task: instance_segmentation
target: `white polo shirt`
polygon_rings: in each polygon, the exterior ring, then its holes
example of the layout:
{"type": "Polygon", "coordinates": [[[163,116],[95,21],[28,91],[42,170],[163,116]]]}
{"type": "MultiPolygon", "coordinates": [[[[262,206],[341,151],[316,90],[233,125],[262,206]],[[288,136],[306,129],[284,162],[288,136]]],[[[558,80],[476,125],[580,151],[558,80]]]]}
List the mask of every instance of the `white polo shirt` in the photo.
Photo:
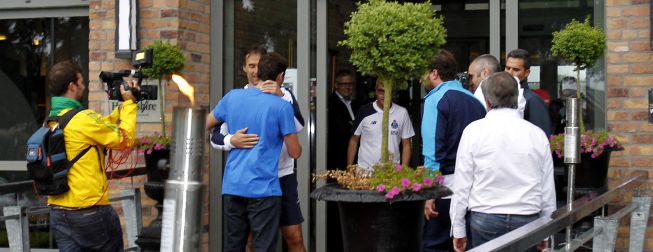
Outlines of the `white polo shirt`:
{"type": "MultiPolygon", "coordinates": [[[[354,135],[360,136],[360,145],[358,153],[358,166],[365,168],[369,168],[373,165],[379,163],[381,158],[382,130],[381,126],[383,114],[382,108],[378,107],[375,101],[360,108],[353,126],[354,130],[354,135]]],[[[389,132],[388,143],[388,150],[394,157],[394,162],[399,164],[401,152],[399,146],[402,139],[407,139],[415,135],[413,127],[406,109],[394,103],[393,102],[389,112],[389,120],[388,128],[389,132]]]]}

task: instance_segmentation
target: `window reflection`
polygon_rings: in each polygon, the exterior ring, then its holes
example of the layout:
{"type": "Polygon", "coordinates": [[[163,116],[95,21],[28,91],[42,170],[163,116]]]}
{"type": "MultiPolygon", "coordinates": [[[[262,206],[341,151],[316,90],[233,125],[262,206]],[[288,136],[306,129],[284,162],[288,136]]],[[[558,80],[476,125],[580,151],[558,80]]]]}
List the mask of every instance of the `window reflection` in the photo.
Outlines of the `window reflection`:
{"type": "Polygon", "coordinates": [[[53,18],[0,20],[0,34],[6,38],[0,41],[0,87],[3,91],[3,97],[0,101],[0,129],[0,145],[13,148],[0,148],[0,160],[24,160],[25,148],[25,143],[30,134],[44,121],[48,108],[49,102],[45,76],[50,65],[55,62],[72,59],[87,69],[88,63],[88,17],[76,17],[74,18],[53,18]]]}

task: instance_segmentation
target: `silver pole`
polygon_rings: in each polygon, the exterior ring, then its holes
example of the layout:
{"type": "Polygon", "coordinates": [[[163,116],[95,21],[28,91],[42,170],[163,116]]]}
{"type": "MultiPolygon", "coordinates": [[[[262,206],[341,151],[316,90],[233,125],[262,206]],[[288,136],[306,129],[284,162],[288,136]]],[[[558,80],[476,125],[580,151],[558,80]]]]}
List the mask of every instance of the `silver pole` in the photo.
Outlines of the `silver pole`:
{"type": "MultiPolygon", "coordinates": [[[[580,163],[580,151],[579,146],[580,138],[578,120],[578,106],[579,106],[577,98],[567,98],[566,103],[566,112],[567,126],[565,127],[564,148],[564,162],[568,167],[567,203],[567,207],[569,211],[573,210],[574,193],[575,183],[575,174],[576,164],[580,163]]],[[[571,235],[573,223],[566,227],[566,249],[571,249],[571,235]]]]}
{"type": "Polygon", "coordinates": [[[160,251],[199,251],[201,228],[201,209],[203,205],[202,198],[201,167],[203,154],[206,110],[201,108],[191,108],[175,107],[173,113],[173,137],[171,147],[171,170],[168,179],[165,184],[165,194],[163,212],[163,218],[160,251]]]}

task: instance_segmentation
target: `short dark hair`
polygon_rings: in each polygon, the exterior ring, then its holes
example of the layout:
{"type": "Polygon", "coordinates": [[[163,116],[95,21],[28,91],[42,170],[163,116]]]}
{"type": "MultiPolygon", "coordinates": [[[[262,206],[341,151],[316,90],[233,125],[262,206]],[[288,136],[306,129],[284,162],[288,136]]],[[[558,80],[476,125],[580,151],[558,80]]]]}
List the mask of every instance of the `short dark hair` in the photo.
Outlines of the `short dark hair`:
{"type": "Polygon", "coordinates": [[[438,71],[438,75],[445,81],[454,80],[456,77],[456,61],[452,53],[446,50],[440,49],[437,55],[433,56],[429,64],[429,71],[435,70],[434,69],[438,71]]]}
{"type": "Polygon", "coordinates": [[[258,46],[253,46],[248,48],[243,55],[243,66],[244,64],[245,66],[247,57],[252,54],[257,54],[262,56],[266,54],[267,54],[267,50],[264,47],[260,46],[256,45],[258,46]]]}
{"type": "Polygon", "coordinates": [[[275,52],[271,52],[261,56],[259,63],[258,70],[258,76],[261,81],[270,80],[275,80],[278,74],[285,72],[288,65],[287,61],[284,57],[279,54],[275,52]]]}
{"type": "Polygon", "coordinates": [[[524,64],[524,68],[526,69],[530,69],[531,65],[529,52],[523,49],[516,49],[514,50],[513,50],[508,53],[506,58],[511,58],[522,59],[524,64]]]}
{"type": "Polygon", "coordinates": [[[51,95],[56,96],[61,96],[65,94],[67,90],[68,86],[71,82],[77,82],[78,78],[77,73],[82,74],[82,70],[79,65],[70,61],[64,61],[54,64],[50,69],[47,76],[47,84],[49,87],[51,95]]]}
{"type": "Polygon", "coordinates": [[[503,108],[510,108],[517,109],[518,89],[518,84],[514,77],[507,72],[497,72],[499,73],[492,74],[484,83],[481,87],[482,91],[484,95],[487,99],[490,104],[490,109],[503,108]]]}
{"type": "Polygon", "coordinates": [[[345,69],[341,69],[336,72],[335,79],[336,83],[341,77],[346,76],[350,76],[354,77],[354,75],[352,71],[345,69]]]}
{"type": "Polygon", "coordinates": [[[476,71],[481,72],[483,68],[487,67],[491,72],[489,73],[492,74],[500,71],[500,66],[499,62],[493,55],[489,54],[484,54],[478,57],[472,62],[476,62],[476,71]]]}

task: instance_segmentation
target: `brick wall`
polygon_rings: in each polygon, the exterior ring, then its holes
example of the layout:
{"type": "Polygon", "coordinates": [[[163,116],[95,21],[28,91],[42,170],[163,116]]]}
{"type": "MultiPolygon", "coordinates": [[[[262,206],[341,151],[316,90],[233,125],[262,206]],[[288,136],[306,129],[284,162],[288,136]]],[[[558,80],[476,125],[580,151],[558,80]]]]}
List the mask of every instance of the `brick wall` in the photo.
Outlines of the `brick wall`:
{"type": "MultiPolygon", "coordinates": [[[[605,4],[607,44],[607,110],[608,130],[621,136],[619,138],[625,146],[625,150],[620,152],[614,152],[611,159],[609,177],[612,183],[628,176],[630,171],[641,170],[648,172],[649,178],[653,178],[653,125],[647,122],[647,110],[648,106],[647,89],[653,87],[653,54],[650,43],[650,0],[606,0],[605,4]]],[[[625,220],[619,230],[619,237],[617,243],[617,248],[628,248],[628,220],[625,220]]],[[[649,225],[646,234],[646,242],[645,247],[647,251],[653,251],[653,221],[649,221],[649,225]]],[[[643,187],[646,196],[651,196],[651,187],[653,183],[653,179],[649,179],[649,183],[643,187]]],[[[630,197],[623,197],[628,202],[630,197]]]]}
{"type": "MultiPolygon", "coordinates": [[[[210,0],[139,0],[139,28],[138,32],[140,47],[145,47],[157,39],[179,44],[186,58],[185,66],[181,73],[189,83],[195,86],[195,92],[196,106],[208,107],[209,103],[210,49],[209,35],[210,27],[210,0]]],[[[98,79],[99,71],[112,71],[131,68],[130,59],[115,59],[115,0],[89,0],[89,7],[89,108],[104,114],[109,114],[107,98],[98,79]]],[[[176,85],[171,83],[165,87],[165,109],[167,125],[166,132],[171,133],[172,108],[178,105],[189,106],[188,99],[178,92],[176,85]]],[[[110,198],[117,195],[122,188],[140,187],[143,193],[144,176],[139,176],[132,179],[114,180],[110,182],[110,198]]],[[[143,223],[145,227],[156,217],[157,211],[153,206],[155,202],[142,193],[143,210],[143,223]]],[[[142,135],[161,130],[159,123],[138,123],[138,134],[142,135]]],[[[205,187],[202,224],[208,225],[208,192],[205,187]]],[[[206,158],[203,167],[203,182],[208,185],[208,158],[206,158]]],[[[208,251],[208,235],[204,234],[202,238],[202,251],[208,251]]],[[[121,210],[118,204],[113,205],[120,214],[121,210]]],[[[138,159],[141,167],[143,158],[141,155],[138,159]]],[[[209,157],[206,149],[205,157],[209,157]]]]}

